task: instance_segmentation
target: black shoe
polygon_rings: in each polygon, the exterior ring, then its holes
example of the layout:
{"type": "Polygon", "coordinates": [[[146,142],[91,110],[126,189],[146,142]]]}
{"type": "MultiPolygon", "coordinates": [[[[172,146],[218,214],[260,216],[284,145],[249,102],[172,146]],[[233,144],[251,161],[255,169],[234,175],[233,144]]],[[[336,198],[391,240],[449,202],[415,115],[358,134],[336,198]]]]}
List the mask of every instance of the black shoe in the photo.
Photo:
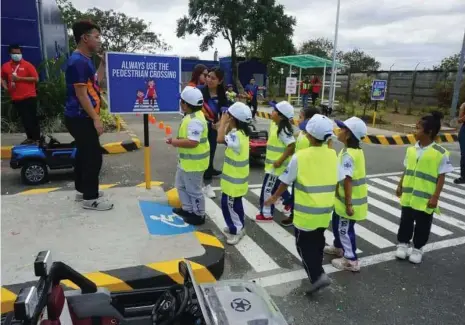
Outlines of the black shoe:
{"type": "Polygon", "coordinates": [[[292,226],[293,224],[293,216],[291,216],[287,218],[282,220],[281,223],[282,226],[287,227],[292,226]]]}
{"type": "Polygon", "coordinates": [[[197,226],[205,223],[205,216],[200,216],[193,213],[189,213],[188,215],[182,217],[185,222],[191,225],[197,226]]]}
{"type": "Polygon", "coordinates": [[[218,176],[222,174],[222,171],[216,170],[217,169],[212,169],[211,173],[212,173],[213,176],[218,176]]]}
{"type": "Polygon", "coordinates": [[[461,178],[458,178],[454,180],[454,184],[465,184],[465,178],[463,177],[459,177],[461,178]]]}
{"type": "Polygon", "coordinates": [[[173,208],[172,211],[174,213],[181,217],[186,216],[190,214],[189,212],[184,210],[181,208],[173,208]]]}

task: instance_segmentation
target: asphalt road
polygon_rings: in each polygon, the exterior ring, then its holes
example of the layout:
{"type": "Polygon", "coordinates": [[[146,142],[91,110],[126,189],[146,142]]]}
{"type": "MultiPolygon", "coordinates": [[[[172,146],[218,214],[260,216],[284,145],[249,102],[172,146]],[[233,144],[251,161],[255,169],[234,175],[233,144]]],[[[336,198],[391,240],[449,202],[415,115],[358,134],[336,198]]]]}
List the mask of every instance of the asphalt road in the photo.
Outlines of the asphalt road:
{"type": "MultiPolygon", "coordinates": [[[[465,186],[457,187],[449,182],[443,202],[449,206],[443,210],[444,216],[435,218],[435,226],[423,264],[418,266],[394,260],[391,253],[395,248],[395,233],[398,222],[398,209],[392,197],[398,173],[402,170],[402,162],[407,146],[386,146],[364,145],[367,164],[367,174],[372,176],[369,181],[371,189],[370,204],[371,219],[363,223],[363,231],[359,231],[357,239],[361,258],[364,266],[359,274],[336,272],[327,266],[333,282],[332,286],[314,297],[303,296],[303,291],[307,284],[300,261],[293,251],[292,229],[283,229],[276,223],[262,227],[249,221],[247,225],[247,235],[238,247],[226,247],[225,279],[241,278],[254,279],[264,285],[288,320],[290,324],[422,324],[426,325],[449,324],[462,324],[465,316],[464,246],[465,242],[465,186]]],[[[144,181],[143,150],[136,152],[105,157],[101,178],[101,184],[113,184],[134,185],[144,181]]],[[[175,149],[165,144],[165,133],[154,125],[150,125],[150,139],[152,180],[164,182],[164,189],[172,188],[177,161],[175,149]]],[[[263,166],[252,166],[249,182],[251,189],[245,199],[248,203],[246,213],[252,218],[258,203],[257,192],[263,179],[263,166]]],[[[1,174],[2,195],[15,193],[29,189],[19,183],[19,173],[9,169],[8,161],[3,160],[1,174]]],[[[220,226],[222,222],[218,199],[207,200],[207,208],[210,218],[207,225],[221,238],[220,226]]],[[[43,185],[49,187],[73,187],[71,173],[52,173],[51,183],[43,185]]],[[[129,116],[124,118],[130,129],[143,139],[142,117],[129,116]]],[[[181,119],[179,115],[159,115],[158,119],[171,126],[175,135],[181,119]]],[[[450,151],[453,166],[459,166],[459,144],[444,144],[450,151]]],[[[215,161],[215,167],[221,169],[224,151],[219,145],[215,161]]],[[[258,128],[268,129],[269,121],[259,119],[257,123],[258,128]]],[[[283,219],[283,213],[277,213],[276,220],[283,219]]],[[[215,180],[212,186],[219,186],[219,180],[215,180]]],[[[324,263],[329,265],[330,260],[326,258],[324,263]]]]}

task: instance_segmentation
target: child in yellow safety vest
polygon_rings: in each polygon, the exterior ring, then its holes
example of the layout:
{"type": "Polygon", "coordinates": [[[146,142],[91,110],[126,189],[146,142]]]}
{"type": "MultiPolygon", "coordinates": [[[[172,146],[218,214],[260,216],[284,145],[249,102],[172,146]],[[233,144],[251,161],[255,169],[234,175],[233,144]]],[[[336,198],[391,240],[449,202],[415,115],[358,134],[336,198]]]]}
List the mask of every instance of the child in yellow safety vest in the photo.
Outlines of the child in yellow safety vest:
{"type": "Polygon", "coordinates": [[[403,260],[408,258],[410,262],[416,264],[421,263],[423,254],[422,248],[428,242],[434,213],[439,213],[438,201],[445,181],[445,175],[454,170],[449,159],[449,152],[434,141],[441,128],[442,113],[436,112],[431,114],[423,117],[417,122],[415,137],[418,142],[413,146],[408,148],[404,162],[405,170],[397,189],[396,194],[400,197],[401,209],[401,218],[397,238],[399,243],[397,247],[396,257],[403,260]],[[413,247],[409,246],[413,235],[413,247]]]}
{"type": "MultiPolygon", "coordinates": [[[[286,101],[283,101],[278,103],[270,102],[270,105],[274,108],[272,113],[267,145],[265,161],[265,175],[260,196],[260,211],[255,220],[257,222],[273,222],[274,204],[270,206],[264,206],[264,202],[274,193],[280,184],[279,177],[285,169],[291,157],[294,153],[295,147],[295,139],[292,125],[290,121],[294,115],[294,107],[286,101]]],[[[290,194],[287,190],[283,193],[282,197],[285,202],[290,200],[290,194]]]]}
{"type": "Polygon", "coordinates": [[[252,120],[252,114],[249,107],[243,103],[237,102],[228,108],[226,113],[222,115],[218,131],[217,142],[226,144],[227,148],[225,152],[225,156],[220,184],[222,192],[221,202],[221,206],[223,214],[227,227],[224,228],[227,244],[236,245],[245,234],[244,223],[244,210],[242,202],[242,197],[247,194],[248,190],[249,162],[249,125],[252,120]]]}
{"type": "MultiPolygon", "coordinates": [[[[310,143],[306,135],[305,131],[305,127],[308,121],[316,114],[320,113],[318,109],[314,107],[309,108],[304,108],[300,111],[299,118],[299,127],[300,131],[295,135],[296,139],[295,150],[296,153],[301,150],[310,146],[310,143]]],[[[287,227],[292,226],[293,222],[293,212],[294,190],[294,186],[293,184],[291,196],[289,201],[285,201],[283,202],[286,211],[290,211],[290,216],[282,220],[281,223],[282,226],[287,227]]]]}
{"type": "Polygon", "coordinates": [[[329,118],[316,113],[307,123],[305,128],[307,137],[311,145],[304,149],[298,151],[291,159],[286,169],[279,178],[281,183],[275,193],[264,204],[268,206],[273,205],[291,183],[295,183],[294,225],[297,251],[302,259],[303,265],[312,284],[307,293],[313,293],[331,284],[330,278],[326,275],[322,266],[325,241],[324,233],[330,222],[335,200],[335,191],[337,183],[337,156],[335,150],[329,148],[325,144],[326,140],[333,135],[333,123],[329,118]]]}
{"type": "Polygon", "coordinates": [[[357,254],[355,227],[356,222],[366,219],[368,211],[367,191],[365,157],[360,145],[361,140],[367,135],[367,126],[359,117],[352,117],[344,121],[336,121],[337,126],[341,129],[338,135],[338,140],[345,145],[339,154],[338,171],[338,184],[336,190],[335,208],[332,217],[332,226],[334,237],[334,245],[326,246],[324,250],[326,254],[338,256],[338,258],[332,260],[333,266],[339,269],[357,272],[360,270],[357,254]]]}
{"type": "Polygon", "coordinates": [[[200,90],[194,87],[187,86],[181,93],[181,107],[185,115],[182,120],[176,139],[170,138],[166,139],[166,143],[174,147],[178,148],[179,159],[175,179],[175,184],[182,206],[181,208],[174,208],[173,212],[183,218],[185,222],[194,225],[199,225],[205,223],[205,199],[202,190],[202,183],[203,175],[209,164],[210,150],[210,146],[208,140],[208,130],[206,120],[202,112],[203,102],[203,96],[200,90]]]}

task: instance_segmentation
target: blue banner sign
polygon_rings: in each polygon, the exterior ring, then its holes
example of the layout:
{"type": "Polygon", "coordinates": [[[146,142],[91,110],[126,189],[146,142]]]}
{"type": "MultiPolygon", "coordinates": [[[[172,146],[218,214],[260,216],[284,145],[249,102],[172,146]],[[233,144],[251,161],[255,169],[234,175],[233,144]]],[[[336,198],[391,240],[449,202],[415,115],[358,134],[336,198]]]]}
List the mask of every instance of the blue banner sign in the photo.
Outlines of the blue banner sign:
{"type": "Polygon", "coordinates": [[[179,57],[109,52],[106,57],[107,66],[107,87],[109,111],[114,114],[125,114],[148,113],[158,112],[162,113],[179,112],[179,97],[181,82],[181,61],[179,57]]]}
{"type": "Polygon", "coordinates": [[[160,235],[164,236],[171,235],[178,235],[195,231],[194,227],[184,222],[182,218],[172,212],[172,208],[168,205],[158,203],[149,201],[139,201],[140,208],[149,232],[152,235],[160,235]]]}
{"type": "Polygon", "coordinates": [[[371,100],[376,101],[383,101],[385,100],[387,85],[387,81],[385,80],[373,80],[372,84],[371,93],[371,100]]]}

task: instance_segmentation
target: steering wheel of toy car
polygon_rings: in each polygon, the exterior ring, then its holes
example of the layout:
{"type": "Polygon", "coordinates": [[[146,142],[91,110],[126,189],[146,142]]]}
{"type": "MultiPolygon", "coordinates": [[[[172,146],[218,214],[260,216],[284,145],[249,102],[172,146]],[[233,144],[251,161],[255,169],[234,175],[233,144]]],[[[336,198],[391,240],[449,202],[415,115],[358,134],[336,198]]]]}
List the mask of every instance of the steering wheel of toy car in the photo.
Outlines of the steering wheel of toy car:
{"type": "Polygon", "coordinates": [[[187,287],[183,285],[178,284],[171,287],[163,293],[155,303],[152,312],[152,325],[170,325],[186,310],[189,299],[189,291],[187,287]]]}

